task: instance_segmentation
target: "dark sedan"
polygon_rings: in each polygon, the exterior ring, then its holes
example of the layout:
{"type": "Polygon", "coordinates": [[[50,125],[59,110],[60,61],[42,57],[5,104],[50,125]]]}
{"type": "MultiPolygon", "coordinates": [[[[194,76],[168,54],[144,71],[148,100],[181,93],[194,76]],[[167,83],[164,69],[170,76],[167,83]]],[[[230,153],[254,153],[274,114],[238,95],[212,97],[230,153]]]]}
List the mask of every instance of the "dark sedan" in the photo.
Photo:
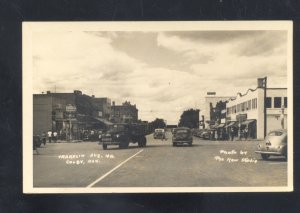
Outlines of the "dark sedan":
{"type": "Polygon", "coordinates": [[[180,144],[187,144],[192,147],[193,139],[192,133],[190,129],[185,127],[181,127],[179,128],[174,129],[173,134],[172,140],[173,146],[176,146],[180,144]]]}

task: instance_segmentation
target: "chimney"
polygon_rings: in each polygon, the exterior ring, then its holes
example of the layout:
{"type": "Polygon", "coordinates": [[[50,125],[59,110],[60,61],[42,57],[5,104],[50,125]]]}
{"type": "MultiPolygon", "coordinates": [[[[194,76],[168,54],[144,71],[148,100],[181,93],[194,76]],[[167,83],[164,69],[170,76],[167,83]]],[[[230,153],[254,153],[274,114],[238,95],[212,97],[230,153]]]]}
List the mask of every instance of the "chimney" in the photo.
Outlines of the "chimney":
{"type": "Polygon", "coordinates": [[[50,94],[52,92],[48,91],[47,90],[47,94],[50,94]]]}
{"type": "Polygon", "coordinates": [[[115,106],[115,101],[113,101],[112,104],[112,106],[115,106]]]}

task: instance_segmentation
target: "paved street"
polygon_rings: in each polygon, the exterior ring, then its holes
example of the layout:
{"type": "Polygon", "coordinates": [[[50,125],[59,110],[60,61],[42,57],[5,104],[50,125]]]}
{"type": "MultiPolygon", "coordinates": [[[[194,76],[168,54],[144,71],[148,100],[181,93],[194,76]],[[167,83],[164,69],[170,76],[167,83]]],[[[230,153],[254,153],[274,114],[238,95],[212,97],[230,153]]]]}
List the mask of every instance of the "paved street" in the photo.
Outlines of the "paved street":
{"type": "Polygon", "coordinates": [[[102,146],[99,146],[97,142],[57,143],[48,144],[44,147],[39,148],[39,155],[34,154],[33,159],[33,171],[34,187],[197,187],[207,187],[212,186],[216,187],[249,186],[287,186],[287,162],[279,157],[272,157],[267,161],[261,160],[260,156],[254,153],[257,141],[214,141],[204,140],[194,137],[194,142],[192,147],[185,146],[177,147],[173,147],[171,143],[171,134],[168,132],[166,141],[154,140],[152,135],[147,136],[147,147],[143,148],[139,148],[136,144],[130,144],[129,149],[119,149],[115,146],[109,146],[107,150],[102,150],[102,146]]]}

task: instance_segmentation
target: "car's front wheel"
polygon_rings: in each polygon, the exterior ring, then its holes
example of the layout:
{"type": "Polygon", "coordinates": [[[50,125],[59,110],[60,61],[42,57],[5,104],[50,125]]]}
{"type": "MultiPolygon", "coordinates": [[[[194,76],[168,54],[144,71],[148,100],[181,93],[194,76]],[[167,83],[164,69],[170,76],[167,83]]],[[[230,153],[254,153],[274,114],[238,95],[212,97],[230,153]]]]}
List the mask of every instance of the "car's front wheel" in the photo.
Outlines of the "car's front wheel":
{"type": "Polygon", "coordinates": [[[270,156],[269,154],[261,154],[262,159],[264,160],[268,160],[270,156]]]}

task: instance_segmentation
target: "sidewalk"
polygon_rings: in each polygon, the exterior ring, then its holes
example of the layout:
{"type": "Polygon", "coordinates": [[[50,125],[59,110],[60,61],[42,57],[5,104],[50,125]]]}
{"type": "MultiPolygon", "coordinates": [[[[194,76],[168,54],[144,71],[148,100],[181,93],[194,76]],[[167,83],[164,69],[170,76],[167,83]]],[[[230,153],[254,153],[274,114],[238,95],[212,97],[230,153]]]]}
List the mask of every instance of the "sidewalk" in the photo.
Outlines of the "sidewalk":
{"type": "MultiPolygon", "coordinates": [[[[69,140],[71,141],[65,140],[57,140],[56,142],[52,141],[51,143],[74,143],[83,142],[83,140],[69,140]]],[[[49,143],[48,141],[47,143],[49,143]]]]}

